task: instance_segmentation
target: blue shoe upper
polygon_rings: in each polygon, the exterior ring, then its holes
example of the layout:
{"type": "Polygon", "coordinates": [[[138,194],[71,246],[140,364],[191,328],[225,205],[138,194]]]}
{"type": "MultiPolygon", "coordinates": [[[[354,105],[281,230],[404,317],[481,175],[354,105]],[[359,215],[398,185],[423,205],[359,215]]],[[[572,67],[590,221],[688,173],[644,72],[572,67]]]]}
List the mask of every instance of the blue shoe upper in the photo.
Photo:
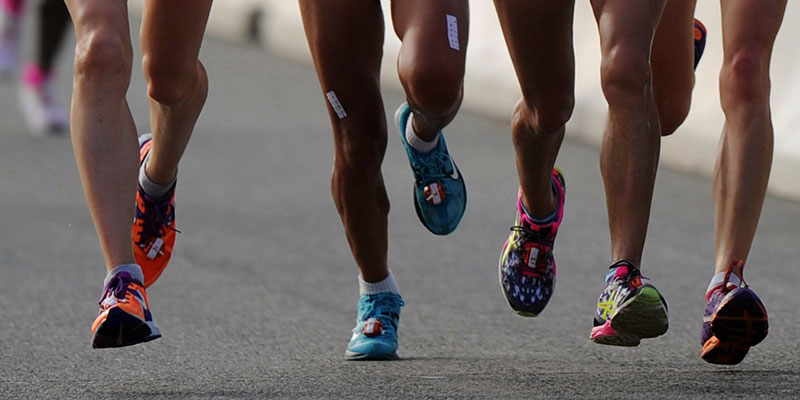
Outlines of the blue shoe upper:
{"type": "Polygon", "coordinates": [[[436,147],[427,153],[420,153],[410,146],[405,136],[406,128],[411,110],[409,106],[405,103],[400,106],[395,116],[400,132],[401,139],[406,151],[415,178],[414,191],[415,208],[419,218],[425,227],[433,233],[439,235],[447,235],[456,229],[464,213],[466,205],[466,192],[464,180],[458,168],[449,154],[443,134],[440,134],[436,147]]]}
{"type": "Polygon", "coordinates": [[[397,331],[401,308],[404,304],[401,295],[393,293],[381,293],[361,296],[358,305],[358,317],[351,340],[348,345],[346,354],[349,359],[392,359],[397,358],[396,352],[397,348],[397,331]]]}

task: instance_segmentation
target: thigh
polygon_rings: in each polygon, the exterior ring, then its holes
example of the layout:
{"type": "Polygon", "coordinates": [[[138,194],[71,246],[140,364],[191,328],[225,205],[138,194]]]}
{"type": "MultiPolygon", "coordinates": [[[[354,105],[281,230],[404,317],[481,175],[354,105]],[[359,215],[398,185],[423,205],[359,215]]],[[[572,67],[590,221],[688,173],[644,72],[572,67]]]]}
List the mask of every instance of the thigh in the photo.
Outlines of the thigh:
{"type": "Polygon", "coordinates": [[[398,63],[425,64],[444,69],[455,76],[463,77],[464,73],[469,26],[469,9],[467,0],[393,0],[392,5],[392,14],[395,32],[402,41],[401,59],[398,63]]]}
{"type": "Polygon", "coordinates": [[[383,52],[384,22],[380,2],[360,0],[300,0],[300,7],[307,39],[322,89],[327,98],[332,121],[349,120],[362,120],[366,117],[376,121],[380,118],[386,126],[380,92],[380,69],[383,52]]]}
{"type": "Polygon", "coordinates": [[[190,68],[194,68],[200,49],[211,6],[211,0],[145,0],[141,32],[141,44],[145,62],[152,61],[190,68]]]}
{"type": "Polygon", "coordinates": [[[124,37],[129,44],[130,42],[127,0],[65,0],[66,5],[73,20],[76,36],[79,41],[84,38],[91,32],[102,31],[98,33],[104,37],[111,35],[118,37],[124,37]]]}
{"type": "Polygon", "coordinates": [[[601,49],[604,60],[610,57],[621,56],[624,61],[630,57],[638,59],[645,57],[646,63],[649,64],[651,48],[657,27],[667,0],[591,0],[600,35],[601,49]]]}
{"type": "Polygon", "coordinates": [[[724,57],[725,63],[729,63],[739,50],[746,49],[755,53],[768,65],[775,39],[781,25],[788,0],[762,0],[758,1],[746,0],[726,0],[721,2],[724,57]]]}
{"type": "Polygon", "coordinates": [[[567,94],[571,97],[574,90],[574,79],[575,69],[573,41],[574,0],[495,0],[495,4],[505,38],[523,94],[527,101],[541,100],[546,102],[555,98],[560,98],[567,94]]]}

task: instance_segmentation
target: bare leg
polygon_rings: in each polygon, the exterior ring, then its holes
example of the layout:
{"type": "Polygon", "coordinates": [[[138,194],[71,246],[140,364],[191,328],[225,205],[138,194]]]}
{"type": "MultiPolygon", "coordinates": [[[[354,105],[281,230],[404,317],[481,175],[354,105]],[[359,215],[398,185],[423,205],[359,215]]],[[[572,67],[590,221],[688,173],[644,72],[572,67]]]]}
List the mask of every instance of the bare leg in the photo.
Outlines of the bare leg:
{"type": "Polygon", "coordinates": [[[79,170],[89,206],[96,228],[108,270],[119,264],[134,263],[131,234],[136,189],[137,151],[137,134],[125,97],[131,74],[132,51],[129,35],[127,4],[124,0],[67,0],[67,5],[74,20],[77,39],[71,120],[73,145],[79,170]]]}
{"type": "Polygon", "coordinates": [[[733,259],[746,260],[754,237],[766,192],[773,152],[773,131],[769,105],[770,87],[769,68],[773,45],[784,15],[787,0],[768,0],[756,2],[741,0],[721,1],[722,9],[724,58],[720,76],[720,88],[721,100],[726,119],[720,143],[720,149],[714,174],[715,234],[716,272],[723,272],[733,259]]]}
{"type": "Polygon", "coordinates": [[[526,0],[494,0],[505,37],[522,91],[523,97],[516,105],[512,118],[512,138],[516,154],[517,167],[523,194],[523,203],[529,212],[535,216],[545,216],[553,211],[556,204],[551,185],[552,172],[565,132],[565,125],[571,116],[574,105],[574,61],[572,29],[574,9],[574,1],[560,0],[531,1],[526,0]]]}
{"type": "Polygon", "coordinates": [[[414,112],[414,130],[423,140],[432,141],[437,133],[455,117],[463,96],[463,80],[468,37],[469,17],[468,3],[464,0],[443,0],[432,2],[428,0],[403,0],[392,2],[392,11],[395,30],[402,43],[398,61],[398,71],[407,96],[408,103],[414,112]],[[448,39],[448,15],[455,18],[459,35],[458,50],[451,48],[448,39]]]}
{"type": "Polygon", "coordinates": [[[657,26],[666,1],[658,0],[643,2],[636,0],[592,0],[601,38],[602,62],[601,78],[603,90],[609,105],[608,123],[602,143],[600,164],[605,186],[610,229],[613,261],[627,260],[640,265],[645,240],[660,148],[660,128],[658,112],[653,92],[650,64],[650,50],[657,26]]]}
{"type": "Polygon", "coordinates": [[[206,99],[208,88],[206,72],[198,57],[199,51],[211,6],[211,0],[148,0],[145,4],[141,36],[143,55],[143,67],[148,83],[153,139],[153,146],[146,167],[146,173],[153,182],[165,184],[174,180],[177,167],[206,99]]]}
{"type": "Polygon", "coordinates": [[[332,193],[354,258],[365,282],[380,282],[388,276],[387,261],[387,219],[389,203],[380,169],[386,148],[387,131],[379,80],[380,68],[383,51],[384,22],[380,3],[354,0],[339,0],[335,2],[308,0],[300,0],[300,7],[307,37],[323,92],[327,94],[328,108],[334,135],[335,155],[332,179],[332,193]]]}
{"type": "Polygon", "coordinates": [[[693,67],[694,57],[693,34],[693,25],[696,0],[668,0],[657,29],[653,43],[651,59],[653,82],[653,90],[658,109],[662,136],[670,135],[682,124],[689,112],[695,79],[693,67]]]}

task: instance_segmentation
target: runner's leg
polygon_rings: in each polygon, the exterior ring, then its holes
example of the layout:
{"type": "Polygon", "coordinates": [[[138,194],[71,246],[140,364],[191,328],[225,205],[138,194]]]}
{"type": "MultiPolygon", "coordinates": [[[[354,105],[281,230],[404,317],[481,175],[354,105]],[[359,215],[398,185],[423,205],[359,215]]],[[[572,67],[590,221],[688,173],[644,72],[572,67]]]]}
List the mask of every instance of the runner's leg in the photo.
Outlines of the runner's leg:
{"type": "Polygon", "coordinates": [[[534,216],[544,216],[552,213],[557,203],[551,187],[552,172],[565,132],[565,126],[572,113],[574,105],[574,78],[575,72],[572,29],[574,9],[574,1],[560,0],[531,1],[525,0],[495,0],[495,4],[521,88],[523,97],[517,104],[512,115],[512,135],[523,196],[522,201],[527,210],[534,216]]]}
{"type": "Polygon", "coordinates": [[[77,163],[90,209],[103,252],[107,269],[122,264],[135,263],[131,241],[131,222],[134,216],[134,201],[138,160],[137,153],[137,134],[125,96],[129,85],[132,65],[132,51],[129,33],[127,2],[123,0],[67,0],[67,4],[74,22],[77,42],[75,57],[75,69],[71,116],[72,140],[77,163]]]}
{"type": "Polygon", "coordinates": [[[39,36],[37,58],[38,65],[42,72],[46,74],[50,72],[53,65],[59,49],[65,36],[67,26],[69,22],[69,12],[63,0],[43,0],[40,6],[39,21],[39,36]]]}
{"type": "Polygon", "coordinates": [[[206,72],[198,56],[211,6],[211,0],[148,0],[145,4],[141,34],[144,73],[148,83],[153,139],[153,145],[145,168],[147,175],[153,182],[161,184],[169,183],[175,178],[176,170],[206,99],[208,88],[208,82],[206,72]]]}
{"type": "Polygon", "coordinates": [[[335,155],[332,179],[332,192],[353,256],[365,282],[380,282],[388,276],[387,260],[387,219],[389,203],[381,172],[381,168],[387,141],[387,130],[379,79],[383,50],[384,24],[380,3],[376,1],[340,0],[334,4],[326,1],[300,0],[300,6],[307,37],[322,89],[325,94],[334,136],[335,155]]]}
{"type": "Polygon", "coordinates": [[[770,112],[770,60],[774,42],[782,21],[787,0],[768,0],[756,2],[741,0],[721,1],[722,14],[724,59],[720,75],[720,93],[723,110],[726,116],[714,176],[715,232],[715,272],[724,272],[733,259],[746,261],[757,226],[766,192],[772,159],[773,145],[773,130],[770,112]]]}
{"type": "Polygon", "coordinates": [[[602,88],[609,105],[609,117],[601,148],[601,170],[605,184],[613,261],[627,260],[640,265],[646,236],[660,147],[661,128],[653,90],[650,63],[651,46],[666,0],[656,0],[645,2],[637,0],[593,0],[592,4],[600,32],[602,59],[601,74],[602,88]]]}
{"type": "Polygon", "coordinates": [[[670,135],[682,124],[689,112],[695,79],[693,67],[694,57],[693,33],[694,27],[693,18],[696,4],[696,0],[668,0],[658,26],[652,46],[651,62],[653,81],[653,90],[659,114],[662,136],[670,135]]]}
{"type": "Polygon", "coordinates": [[[395,30],[402,43],[398,61],[398,72],[406,93],[408,103],[414,112],[413,125],[415,132],[426,141],[432,141],[439,132],[443,128],[455,117],[463,96],[463,82],[468,35],[469,19],[468,3],[464,0],[444,0],[433,2],[426,0],[402,0],[392,2],[392,12],[395,30]],[[448,17],[456,27],[458,40],[451,43],[448,36],[448,17]]]}

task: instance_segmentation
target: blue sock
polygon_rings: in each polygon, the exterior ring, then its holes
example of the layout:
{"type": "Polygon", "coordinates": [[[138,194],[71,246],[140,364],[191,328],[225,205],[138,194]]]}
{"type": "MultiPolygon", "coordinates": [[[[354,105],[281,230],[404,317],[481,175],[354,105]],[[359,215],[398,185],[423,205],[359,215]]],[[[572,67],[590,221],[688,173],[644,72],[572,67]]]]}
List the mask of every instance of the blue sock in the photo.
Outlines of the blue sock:
{"type": "MultiPolygon", "coordinates": [[[[532,222],[538,225],[545,225],[556,221],[557,217],[558,207],[558,202],[556,199],[556,206],[554,210],[549,214],[545,216],[539,217],[535,217],[530,214],[523,203],[522,205],[521,203],[523,211],[528,217],[532,222]]],[[[558,197],[558,193],[556,184],[551,178],[551,184],[552,190],[555,196],[558,197]]]]}

